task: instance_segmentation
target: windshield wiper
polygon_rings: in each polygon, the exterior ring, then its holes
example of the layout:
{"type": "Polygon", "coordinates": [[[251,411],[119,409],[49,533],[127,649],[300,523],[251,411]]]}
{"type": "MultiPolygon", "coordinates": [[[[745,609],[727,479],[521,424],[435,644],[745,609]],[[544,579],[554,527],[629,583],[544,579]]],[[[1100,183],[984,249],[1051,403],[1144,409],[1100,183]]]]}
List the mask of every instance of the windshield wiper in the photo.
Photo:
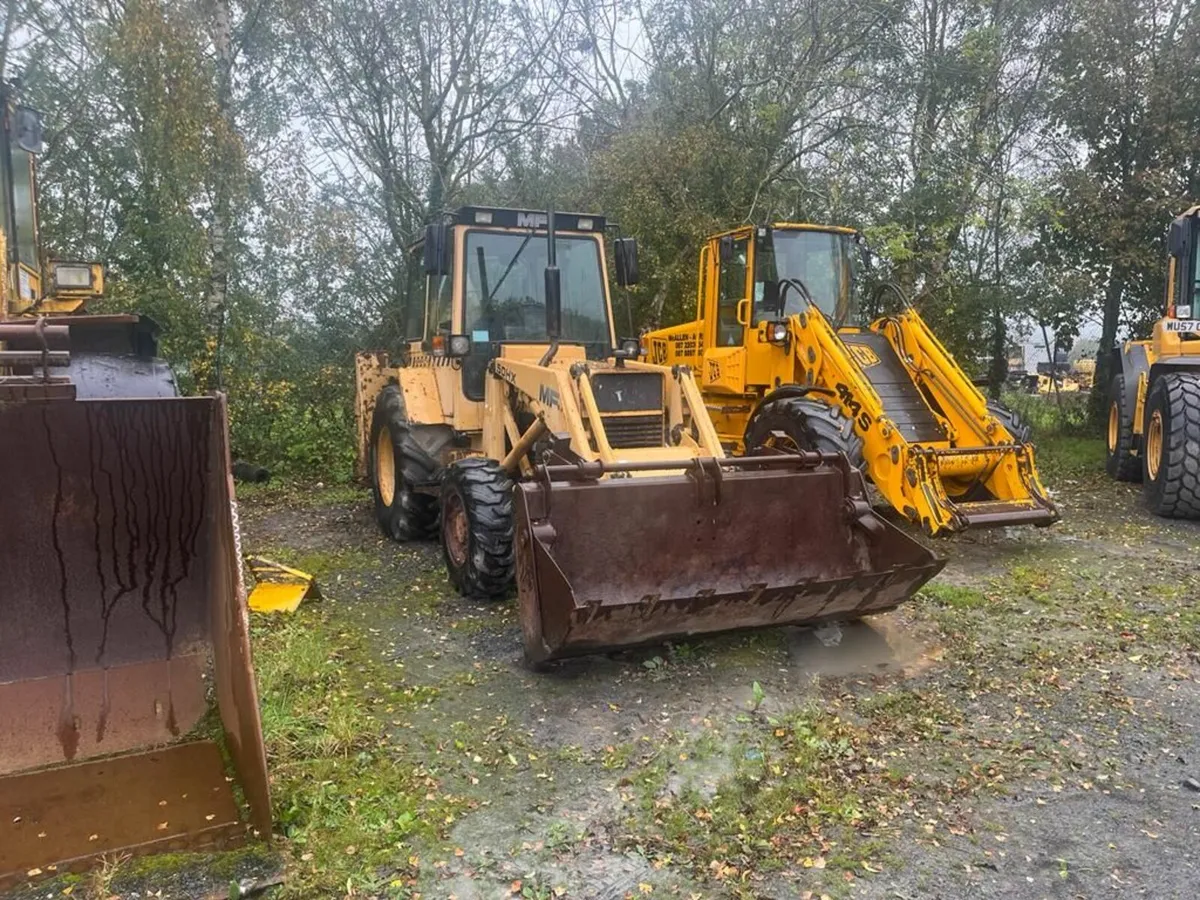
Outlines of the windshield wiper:
{"type": "Polygon", "coordinates": [[[483,303],[485,309],[490,307],[492,301],[507,277],[512,270],[517,260],[534,235],[533,230],[530,230],[516,251],[494,287],[486,296],[483,303]]]}

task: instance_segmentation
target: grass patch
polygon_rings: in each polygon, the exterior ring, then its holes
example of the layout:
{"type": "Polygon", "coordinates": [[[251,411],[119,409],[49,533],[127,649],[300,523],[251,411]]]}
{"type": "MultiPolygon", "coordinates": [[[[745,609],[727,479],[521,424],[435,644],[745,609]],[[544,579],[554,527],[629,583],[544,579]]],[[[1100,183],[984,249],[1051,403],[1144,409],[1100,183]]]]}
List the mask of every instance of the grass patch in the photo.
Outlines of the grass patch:
{"type": "Polygon", "coordinates": [[[1035,435],[1036,458],[1039,474],[1052,482],[1061,479],[1099,478],[1107,479],[1105,472],[1106,450],[1104,441],[1098,438],[1078,436],[1052,435],[1043,437],[1035,435]]]}
{"type": "Polygon", "coordinates": [[[276,821],[290,841],[292,864],[281,898],[342,895],[357,890],[407,897],[415,866],[411,859],[414,839],[441,839],[465,802],[442,791],[438,778],[424,763],[424,747],[397,744],[388,734],[390,718],[432,700],[437,692],[430,688],[407,688],[369,657],[358,633],[339,629],[324,612],[308,606],[292,617],[255,618],[253,628],[264,732],[272,778],[276,821]]]}
{"type": "Polygon", "coordinates": [[[983,593],[974,589],[941,582],[934,582],[924,586],[918,596],[922,597],[947,608],[963,610],[970,609],[979,609],[987,606],[989,601],[983,593]]]}
{"type": "Polygon", "coordinates": [[[335,550],[320,550],[316,549],[298,550],[282,547],[266,547],[255,550],[254,555],[263,557],[306,572],[321,580],[336,579],[338,575],[357,574],[378,570],[383,564],[377,555],[360,550],[342,548],[335,550]]]}
{"type": "Polygon", "coordinates": [[[332,484],[277,479],[266,483],[237,482],[236,495],[239,501],[250,503],[257,507],[285,505],[297,508],[310,508],[350,504],[361,504],[369,500],[369,492],[362,486],[348,483],[332,484]]]}

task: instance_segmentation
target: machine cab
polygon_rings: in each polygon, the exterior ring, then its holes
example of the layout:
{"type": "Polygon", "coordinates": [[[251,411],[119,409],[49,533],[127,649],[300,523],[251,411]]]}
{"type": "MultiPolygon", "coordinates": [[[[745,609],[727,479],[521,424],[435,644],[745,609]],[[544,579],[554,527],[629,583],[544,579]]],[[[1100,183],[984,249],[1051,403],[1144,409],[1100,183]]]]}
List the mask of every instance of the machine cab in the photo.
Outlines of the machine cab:
{"type": "MultiPolygon", "coordinates": [[[[420,253],[424,276],[424,321],[422,337],[409,345],[410,357],[429,356],[434,362],[458,360],[463,372],[462,391],[468,401],[483,401],[487,366],[508,345],[547,345],[552,337],[547,328],[546,267],[557,266],[561,287],[560,341],[581,347],[590,360],[610,357],[616,345],[603,236],[607,225],[603,217],[588,214],[554,213],[553,252],[549,238],[547,212],[463,206],[445,222],[428,226],[422,241],[414,248],[420,253]]],[[[625,285],[636,282],[636,246],[630,238],[614,242],[618,283],[625,285]]]]}
{"type": "Polygon", "coordinates": [[[40,113],[33,108],[15,103],[10,85],[2,85],[0,89],[0,116],[3,132],[0,138],[0,243],[5,259],[5,276],[0,294],[0,318],[38,313],[67,313],[79,310],[90,299],[103,293],[104,267],[99,263],[44,259],[40,242],[37,208],[36,158],[43,148],[43,127],[40,113]]]}
{"type": "Polygon", "coordinates": [[[1200,206],[1195,206],[1172,221],[1168,234],[1168,247],[1170,255],[1167,288],[1167,312],[1168,322],[1163,325],[1167,330],[1200,336],[1200,274],[1197,270],[1198,254],[1198,241],[1200,237],[1200,206]]]}
{"type": "Polygon", "coordinates": [[[810,302],[817,306],[835,328],[856,328],[862,324],[860,308],[861,274],[858,232],[848,228],[782,223],[765,228],[745,227],[714,237],[702,252],[698,319],[704,329],[701,344],[709,348],[701,378],[705,385],[715,387],[727,381],[731,393],[741,393],[743,384],[771,384],[780,373],[775,370],[791,357],[759,349],[768,344],[785,351],[788,317],[805,312],[810,302]]]}

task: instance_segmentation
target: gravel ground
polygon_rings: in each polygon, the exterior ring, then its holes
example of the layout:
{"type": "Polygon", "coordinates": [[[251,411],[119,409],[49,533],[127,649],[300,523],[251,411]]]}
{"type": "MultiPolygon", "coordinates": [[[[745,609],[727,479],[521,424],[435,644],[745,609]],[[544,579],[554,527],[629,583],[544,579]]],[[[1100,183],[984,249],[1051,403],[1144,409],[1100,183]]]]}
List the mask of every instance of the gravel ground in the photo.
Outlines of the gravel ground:
{"type": "MultiPolygon", "coordinates": [[[[316,570],[325,599],[302,607],[299,620],[362,641],[357,668],[432,698],[382,719],[387,741],[421,758],[435,787],[458,804],[435,834],[397,844],[395,868],[322,896],[615,898],[653,896],[797,898],[1195,898],[1199,891],[1200,794],[1186,780],[1200,778],[1200,617],[1196,610],[1200,523],[1159,521],[1143,510],[1136,486],[1113,484],[1098,474],[1096,446],[1042,462],[1065,520],[1050,529],[1006,529],[937,542],[951,563],[928,591],[893,613],[837,629],[779,629],[570,661],[538,675],[523,666],[514,602],[480,605],[455,597],[446,583],[437,545],[395,545],[378,536],[366,495],[335,491],[257,494],[241,501],[245,546],[316,570]]],[[[297,868],[303,848],[281,841],[281,853],[297,868]]]]}

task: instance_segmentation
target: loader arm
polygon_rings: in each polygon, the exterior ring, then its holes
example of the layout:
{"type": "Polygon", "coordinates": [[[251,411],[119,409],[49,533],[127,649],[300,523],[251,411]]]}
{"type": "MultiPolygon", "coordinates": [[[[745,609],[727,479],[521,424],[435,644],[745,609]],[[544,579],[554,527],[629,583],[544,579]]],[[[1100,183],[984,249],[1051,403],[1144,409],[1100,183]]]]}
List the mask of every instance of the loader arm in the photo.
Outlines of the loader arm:
{"type": "Polygon", "coordinates": [[[863,441],[864,470],[894,507],[931,534],[962,529],[970,525],[1049,524],[1059,517],[1037,475],[1031,446],[1018,441],[989,409],[987,402],[914,310],[874,322],[868,330],[847,327],[837,332],[818,308],[812,307],[791,319],[788,325],[799,377],[829,392],[829,398],[853,424],[863,441]]]}
{"type": "Polygon", "coordinates": [[[886,337],[915,382],[934,400],[950,430],[951,439],[989,445],[1016,443],[1016,439],[988,409],[986,398],[965,374],[915,309],[908,308],[901,315],[882,318],[872,323],[871,330],[886,337]]]}
{"type": "MultiPolygon", "coordinates": [[[[503,427],[484,425],[484,453],[494,459],[507,459],[511,448],[530,449],[535,439],[531,432],[555,436],[559,454],[566,450],[577,460],[613,464],[662,461],[676,463],[665,470],[677,469],[696,457],[720,458],[724,456],[719,437],[704,411],[703,399],[687,366],[667,368],[628,361],[620,368],[570,357],[549,366],[518,358],[498,358],[490,364],[486,404],[501,411],[503,427]],[[522,429],[514,411],[519,407],[532,422],[522,429]]],[[[512,469],[528,474],[533,470],[527,452],[509,461],[512,469]]]]}

